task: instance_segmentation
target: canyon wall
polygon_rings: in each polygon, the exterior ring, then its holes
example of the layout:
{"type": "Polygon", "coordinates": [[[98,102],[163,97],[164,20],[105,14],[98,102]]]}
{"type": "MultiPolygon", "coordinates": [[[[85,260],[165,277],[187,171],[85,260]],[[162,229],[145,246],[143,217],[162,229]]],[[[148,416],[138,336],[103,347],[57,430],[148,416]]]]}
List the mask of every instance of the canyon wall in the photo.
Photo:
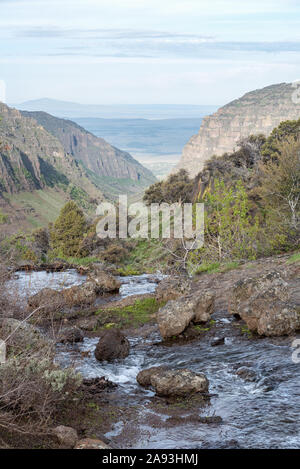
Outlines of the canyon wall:
{"type": "Polygon", "coordinates": [[[187,170],[192,177],[196,176],[203,168],[205,162],[214,155],[220,155],[234,150],[239,139],[249,136],[251,134],[258,134],[262,133],[268,136],[274,127],[278,126],[281,121],[300,119],[300,94],[293,84],[282,83],[247,93],[242,98],[235,100],[221,108],[215,113],[204,118],[199,131],[197,135],[192,136],[188,143],[185,145],[181,159],[175,170],[183,168],[187,170]]]}

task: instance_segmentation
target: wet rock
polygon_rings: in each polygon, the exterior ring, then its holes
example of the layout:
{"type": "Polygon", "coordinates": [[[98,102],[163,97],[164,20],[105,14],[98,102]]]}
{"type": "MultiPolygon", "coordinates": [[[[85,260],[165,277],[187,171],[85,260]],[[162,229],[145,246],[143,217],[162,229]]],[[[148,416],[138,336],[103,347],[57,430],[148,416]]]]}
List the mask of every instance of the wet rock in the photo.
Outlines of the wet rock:
{"type": "Polygon", "coordinates": [[[97,296],[95,284],[92,282],[87,281],[81,285],[72,287],[61,291],[64,300],[66,305],[70,307],[77,306],[81,306],[90,305],[95,302],[97,296]]]}
{"type": "Polygon", "coordinates": [[[156,290],[156,298],[158,302],[164,302],[177,299],[181,296],[190,292],[191,288],[191,280],[185,277],[181,277],[169,278],[169,277],[162,280],[159,284],[156,290]]]}
{"type": "Polygon", "coordinates": [[[292,302],[291,295],[291,290],[287,282],[283,280],[279,273],[274,271],[254,278],[248,278],[238,281],[234,286],[230,295],[229,310],[231,314],[241,317],[246,323],[251,332],[256,332],[260,335],[271,336],[275,336],[286,335],[300,329],[300,306],[292,302]]]}
{"type": "Polygon", "coordinates": [[[48,288],[44,288],[36,294],[29,297],[28,301],[28,305],[31,310],[37,309],[41,307],[40,312],[49,313],[54,312],[58,310],[64,306],[65,302],[61,292],[48,288]]]}
{"type": "Polygon", "coordinates": [[[71,327],[67,328],[64,328],[59,334],[58,338],[58,342],[65,343],[75,343],[82,342],[84,338],[84,335],[82,331],[77,327],[71,327]]]}
{"type": "Polygon", "coordinates": [[[218,337],[214,338],[211,342],[210,345],[213,347],[221,345],[224,345],[225,341],[225,337],[218,337]]]}
{"type": "Polygon", "coordinates": [[[176,396],[183,397],[191,394],[202,393],[208,393],[209,381],[203,373],[196,373],[186,369],[182,369],[180,370],[162,370],[159,372],[153,374],[150,381],[158,396],[162,396],[171,397],[176,396]]]}
{"type": "Polygon", "coordinates": [[[80,391],[84,392],[85,396],[90,397],[95,397],[100,394],[100,395],[104,392],[109,392],[114,390],[117,386],[118,385],[114,383],[104,377],[98,377],[96,378],[84,379],[80,388],[80,391]]]}
{"type": "Polygon", "coordinates": [[[159,366],[161,367],[152,367],[148,369],[143,370],[139,372],[136,379],[139,384],[144,387],[148,387],[151,386],[151,379],[154,375],[156,373],[166,370],[166,367],[165,367],[159,366]]]}
{"type": "Polygon", "coordinates": [[[182,417],[170,417],[166,422],[168,426],[176,426],[182,424],[186,425],[187,424],[193,424],[197,423],[209,425],[220,425],[223,421],[223,419],[219,416],[208,416],[188,415],[190,416],[182,417]]]}
{"type": "Polygon", "coordinates": [[[78,436],[77,432],[74,428],[61,425],[54,428],[52,432],[55,437],[60,445],[66,449],[73,449],[76,444],[78,440],[78,436]]]}
{"type": "Polygon", "coordinates": [[[94,303],[97,297],[95,285],[93,282],[86,282],[81,285],[68,288],[61,291],[57,291],[49,288],[45,288],[28,299],[28,305],[31,310],[40,308],[40,312],[47,313],[51,313],[72,307],[90,305],[94,303]]]}
{"type": "Polygon", "coordinates": [[[114,276],[106,272],[99,270],[97,270],[91,273],[90,273],[87,280],[93,284],[94,284],[94,287],[97,294],[106,293],[115,293],[119,291],[121,284],[114,276]]]}
{"type": "Polygon", "coordinates": [[[111,449],[111,447],[107,444],[102,441],[102,440],[87,438],[79,441],[78,442],[75,447],[74,449],[92,449],[96,450],[107,449],[111,449]]]}
{"type": "Polygon", "coordinates": [[[125,336],[121,333],[119,329],[110,329],[101,333],[99,337],[99,341],[94,352],[95,356],[98,361],[110,361],[115,359],[126,358],[128,355],[130,350],[130,346],[129,342],[125,336]]]}
{"type": "Polygon", "coordinates": [[[244,366],[239,368],[238,368],[236,372],[237,376],[248,382],[254,382],[257,380],[257,376],[254,370],[250,368],[244,366]]]}
{"type": "Polygon", "coordinates": [[[183,297],[177,300],[171,300],[157,312],[157,320],[160,332],[163,338],[169,338],[181,334],[188,326],[192,321],[196,323],[207,322],[210,318],[213,311],[214,303],[214,296],[209,292],[203,292],[200,297],[191,296],[191,295],[183,297]]]}

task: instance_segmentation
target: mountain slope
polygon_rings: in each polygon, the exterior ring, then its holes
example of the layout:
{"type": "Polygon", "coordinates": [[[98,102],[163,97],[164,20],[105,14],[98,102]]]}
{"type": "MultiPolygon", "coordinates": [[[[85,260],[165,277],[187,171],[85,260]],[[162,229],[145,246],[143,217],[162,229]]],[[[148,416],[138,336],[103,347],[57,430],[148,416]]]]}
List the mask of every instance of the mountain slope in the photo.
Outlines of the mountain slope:
{"type": "Polygon", "coordinates": [[[40,225],[54,217],[57,213],[47,214],[48,207],[47,198],[53,199],[52,207],[60,208],[66,200],[72,199],[77,201],[86,211],[94,210],[96,206],[104,197],[102,193],[84,168],[71,155],[67,154],[59,140],[49,133],[33,119],[22,116],[20,112],[0,103],[0,197],[1,201],[0,205],[12,220],[28,219],[27,215],[34,219],[31,224],[40,225]],[[50,195],[42,198],[45,202],[35,206],[30,202],[31,194],[39,194],[43,192],[50,195]]]}
{"type": "Polygon", "coordinates": [[[101,138],[97,137],[72,121],[58,118],[44,112],[33,112],[21,111],[22,115],[26,117],[32,117],[51,134],[58,139],[63,146],[65,152],[71,155],[78,161],[82,163],[86,169],[93,173],[100,178],[98,182],[101,188],[101,182],[105,185],[111,182],[113,186],[118,186],[118,179],[122,180],[119,185],[120,192],[124,191],[127,185],[127,192],[134,192],[139,191],[153,183],[155,178],[150,171],[145,168],[129,154],[114,147],[101,138]]]}
{"type": "Polygon", "coordinates": [[[214,155],[221,155],[226,152],[230,152],[234,150],[238,141],[242,138],[254,134],[264,133],[267,137],[271,132],[273,128],[278,126],[281,121],[286,120],[297,120],[300,116],[300,102],[294,102],[293,97],[295,89],[291,84],[283,83],[268,87],[245,94],[242,98],[235,100],[221,108],[215,113],[203,119],[200,129],[197,135],[192,136],[184,148],[181,159],[175,171],[182,168],[186,169],[192,177],[196,175],[204,168],[204,163],[214,155]]]}

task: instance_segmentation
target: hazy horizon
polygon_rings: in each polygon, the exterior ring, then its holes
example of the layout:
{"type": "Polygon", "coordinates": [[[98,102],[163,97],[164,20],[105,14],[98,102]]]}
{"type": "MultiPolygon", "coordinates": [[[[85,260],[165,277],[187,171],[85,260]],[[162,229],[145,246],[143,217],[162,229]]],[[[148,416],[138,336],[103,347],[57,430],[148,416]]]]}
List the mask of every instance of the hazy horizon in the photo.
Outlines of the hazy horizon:
{"type": "Polygon", "coordinates": [[[155,0],[67,0],[63,2],[56,0],[43,0],[43,9],[39,0],[0,0],[1,13],[0,22],[0,37],[2,48],[0,60],[0,79],[6,83],[6,102],[18,103],[43,97],[89,104],[96,103],[113,105],[135,103],[221,105],[240,97],[246,92],[275,83],[292,82],[300,78],[300,4],[295,0],[254,0],[250,2],[241,2],[237,0],[185,0],[167,0],[163,2],[155,0]]]}

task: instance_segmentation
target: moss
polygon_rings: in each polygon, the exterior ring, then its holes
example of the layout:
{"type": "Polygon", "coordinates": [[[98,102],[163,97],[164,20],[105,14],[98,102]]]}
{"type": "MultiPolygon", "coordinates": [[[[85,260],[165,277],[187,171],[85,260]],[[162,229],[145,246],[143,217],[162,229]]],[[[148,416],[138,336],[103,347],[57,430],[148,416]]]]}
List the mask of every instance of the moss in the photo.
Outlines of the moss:
{"type": "Polygon", "coordinates": [[[300,252],[298,253],[296,253],[291,256],[288,260],[287,262],[288,264],[298,262],[300,261],[300,252]]]}
{"type": "Polygon", "coordinates": [[[99,318],[99,325],[104,329],[115,327],[138,327],[150,321],[161,306],[165,304],[164,302],[159,302],[154,298],[144,298],[146,299],[136,300],[134,304],[120,308],[100,309],[95,313],[99,318]]]}

